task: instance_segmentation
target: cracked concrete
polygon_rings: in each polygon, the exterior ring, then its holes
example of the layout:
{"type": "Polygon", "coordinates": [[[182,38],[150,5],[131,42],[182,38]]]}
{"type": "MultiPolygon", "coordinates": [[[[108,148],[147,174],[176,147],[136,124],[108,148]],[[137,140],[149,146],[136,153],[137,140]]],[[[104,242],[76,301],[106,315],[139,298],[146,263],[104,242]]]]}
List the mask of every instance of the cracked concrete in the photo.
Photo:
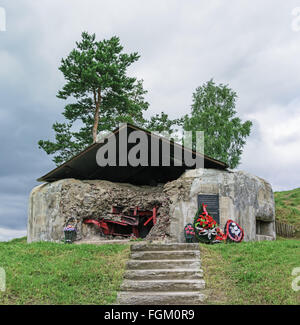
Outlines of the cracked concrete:
{"type": "Polygon", "coordinates": [[[151,240],[164,240],[172,242],[184,242],[183,230],[185,225],[192,222],[198,207],[197,198],[199,194],[219,194],[219,204],[220,227],[223,228],[227,220],[231,219],[237,222],[245,229],[245,241],[267,239],[275,239],[275,206],[272,188],[265,180],[241,171],[235,172],[210,169],[195,169],[186,171],[181,177],[174,181],[156,186],[137,186],[129,184],[111,182],[99,180],[86,180],[66,179],[50,183],[43,184],[33,189],[30,195],[28,215],[28,242],[37,241],[60,241],[63,237],[63,229],[69,219],[74,217],[78,231],[78,239],[87,240],[101,235],[98,229],[91,225],[87,225],[82,222],[84,218],[97,218],[107,216],[111,211],[111,205],[121,205],[128,209],[138,206],[142,209],[149,210],[157,205],[158,209],[157,223],[151,230],[146,239],[151,240]]]}

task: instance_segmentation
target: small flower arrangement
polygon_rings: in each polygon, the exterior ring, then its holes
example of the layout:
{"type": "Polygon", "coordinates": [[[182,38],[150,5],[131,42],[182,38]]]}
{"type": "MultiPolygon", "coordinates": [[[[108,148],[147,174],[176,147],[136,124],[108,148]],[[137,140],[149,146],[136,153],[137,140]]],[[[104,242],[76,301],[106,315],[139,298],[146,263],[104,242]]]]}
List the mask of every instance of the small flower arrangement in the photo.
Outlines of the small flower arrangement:
{"type": "Polygon", "coordinates": [[[69,225],[64,228],[64,232],[67,232],[65,231],[69,232],[73,231],[77,232],[76,228],[74,226],[70,225],[69,225]]]}
{"type": "Polygon", "coordinates": [[[214,243],[218,243],[226,240],[226,236],[220,228],[218,227],[216,230],[217,234],[215,238],[215,239],[214,243]]]}
{"type": "Polygon", "coordinates": [[[66,225],[68,226],[64,227],[64,233],[65,237],[64,242],[67,243],[71,243],[75,241],[77,233],[77,230],[75,226],[71,225],[66,225]]]}
{"type": "Polygon", "coordinates": [[[195,234],[194,229],[192,225],[193,224],[189,224],[185,227],[185,231],[186,235],[189,235],[194,236],[195,234]]]}
{"type": "Polygon", "coordinates": [[[194,228],[192,224],[187,224],[184,229],[184,235],[187,243],[188,242],[193,242],[195,235],[195,233],[194,228]]]}

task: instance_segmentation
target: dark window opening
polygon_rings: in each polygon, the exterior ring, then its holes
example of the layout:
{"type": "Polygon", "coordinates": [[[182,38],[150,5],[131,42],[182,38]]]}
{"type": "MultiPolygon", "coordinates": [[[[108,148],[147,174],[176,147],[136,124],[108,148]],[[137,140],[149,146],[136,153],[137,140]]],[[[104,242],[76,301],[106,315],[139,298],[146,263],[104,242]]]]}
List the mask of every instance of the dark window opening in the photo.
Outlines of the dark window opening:
{"type": "Polygon", "coordinates": [[[264,221],[257,219],[256,220],[256,234],[259,235],[272,236],[273,234],[273,223],[271,222],[264,221]]]}

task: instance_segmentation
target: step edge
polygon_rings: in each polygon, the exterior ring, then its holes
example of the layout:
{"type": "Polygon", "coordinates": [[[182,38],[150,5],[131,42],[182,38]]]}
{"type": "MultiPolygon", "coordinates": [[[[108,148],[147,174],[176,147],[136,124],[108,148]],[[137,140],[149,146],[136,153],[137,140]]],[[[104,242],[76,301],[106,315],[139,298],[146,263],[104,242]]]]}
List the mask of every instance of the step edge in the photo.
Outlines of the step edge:
{"type": "MultiPolygon", "coordinates": [[[[191,272],[191,273],[196,271],[199,272],[203,273],[203,269],[194,268],[196,269],[188,268],[179,268],[177,269],[152,269],[136,270],[137,271],[143,271],[156,272],[154,271],[161,272],[179,272],[191,272]]],[[[133,271],[131,270],[125,270],[125,274],[127,272],[133,271]]]]}
{"type": "Polygon", "coordinates": [[[134,291],[120,291],[118,292],[118,296],[124,295],[125,296],[132,296],[136,295],[144,297],[149,296],[168,296],[166,295],[175,296],[197,296],[199,295],[206,296],[206,294],[197,290],[193,291],[174,291],[170,292],[162,291],[149,291],[145,293],[146,292],[134,291]]]}
{"type": "Polygon", "coordinates": [[[144,262],[158,262],[156,261],[162,262],[160,261],[171,262],[184,261],[193,262],[200,261],[200,259],[151,259],[147,260],[135,259],[130,259],[126,262],[131,262],[131,261],[135,262],[139,262],[143,263],[144,262]]]}
{"type": "Polygon", "coordinates": [[[200,253],[200,250],[174,250],[168,251],[164,250],[158,251],[160,250],[152,250],[154,251],[148,250],[144,250],[146,251],[137,251],[133,253],[184,253],[189,252],[200,253]]]}

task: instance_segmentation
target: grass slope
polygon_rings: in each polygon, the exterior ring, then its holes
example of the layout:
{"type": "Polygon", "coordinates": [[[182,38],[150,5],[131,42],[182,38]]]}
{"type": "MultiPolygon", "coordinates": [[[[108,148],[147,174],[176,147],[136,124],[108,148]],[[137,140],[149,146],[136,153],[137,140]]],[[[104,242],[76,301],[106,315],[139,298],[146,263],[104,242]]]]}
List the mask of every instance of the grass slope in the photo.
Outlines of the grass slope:
{"type": "MultiPolygon", "coordinates": [[[[126,261],[129,255],[129,245],[68,245],[44,242],[40,243],[27,244],[24,238],[6,242],[0,243],[0,266],[5,269],[7,277],[7,289],[5,293],[0,292],[0,304],[111,304],[115,302],[117,292],[121,283],[126,261]]],[[[272,242],[252,242],[236,244],[200,245],[202,261],[209,299],[208,304],[300,304],[300,291],[294,292],[291,287],[291,283],[294,278],[291,274],[293,268],[300,267],[300,240],[287,240],[282,239],[272,242]]],[[[300,188],[294,190],[275,193],[276,213],[276,220],[294,225],[300,232],[300,188]]]]}
{"type": "Polygon", "coordinates": [[[6,292],[0,292],[0,304],[111,304],[115,302],[117,292],[121,283],[126,261],[129,254],[129,245],[104,245],[100,246],[92,245],[67,245],[48,242],[27,244],[25,238],[6,242],[0,242],[0,267],[4,268],[6,272],[6,292]]]}
{"type": "Polygon", "coordinates": [[[300,188],[288,191],[276,192],[274,193],[276,209],[276,219],[279,221],[290,224],[295,226],[298,232],[300,231],[300,188]]]}
{"type": "Polygon", "coordinates": [[[276,304],[300,304],[300,291],[296,292],[292,290],[291,284],[295,276],[292,276],[292,270],[296,267],[300,267],[300,240],[282,240],[273,241],[251,242],[236,244],[200,245],[202,259],[209,300],[208,304],[268,304],[272,305],[276,304]]]}

